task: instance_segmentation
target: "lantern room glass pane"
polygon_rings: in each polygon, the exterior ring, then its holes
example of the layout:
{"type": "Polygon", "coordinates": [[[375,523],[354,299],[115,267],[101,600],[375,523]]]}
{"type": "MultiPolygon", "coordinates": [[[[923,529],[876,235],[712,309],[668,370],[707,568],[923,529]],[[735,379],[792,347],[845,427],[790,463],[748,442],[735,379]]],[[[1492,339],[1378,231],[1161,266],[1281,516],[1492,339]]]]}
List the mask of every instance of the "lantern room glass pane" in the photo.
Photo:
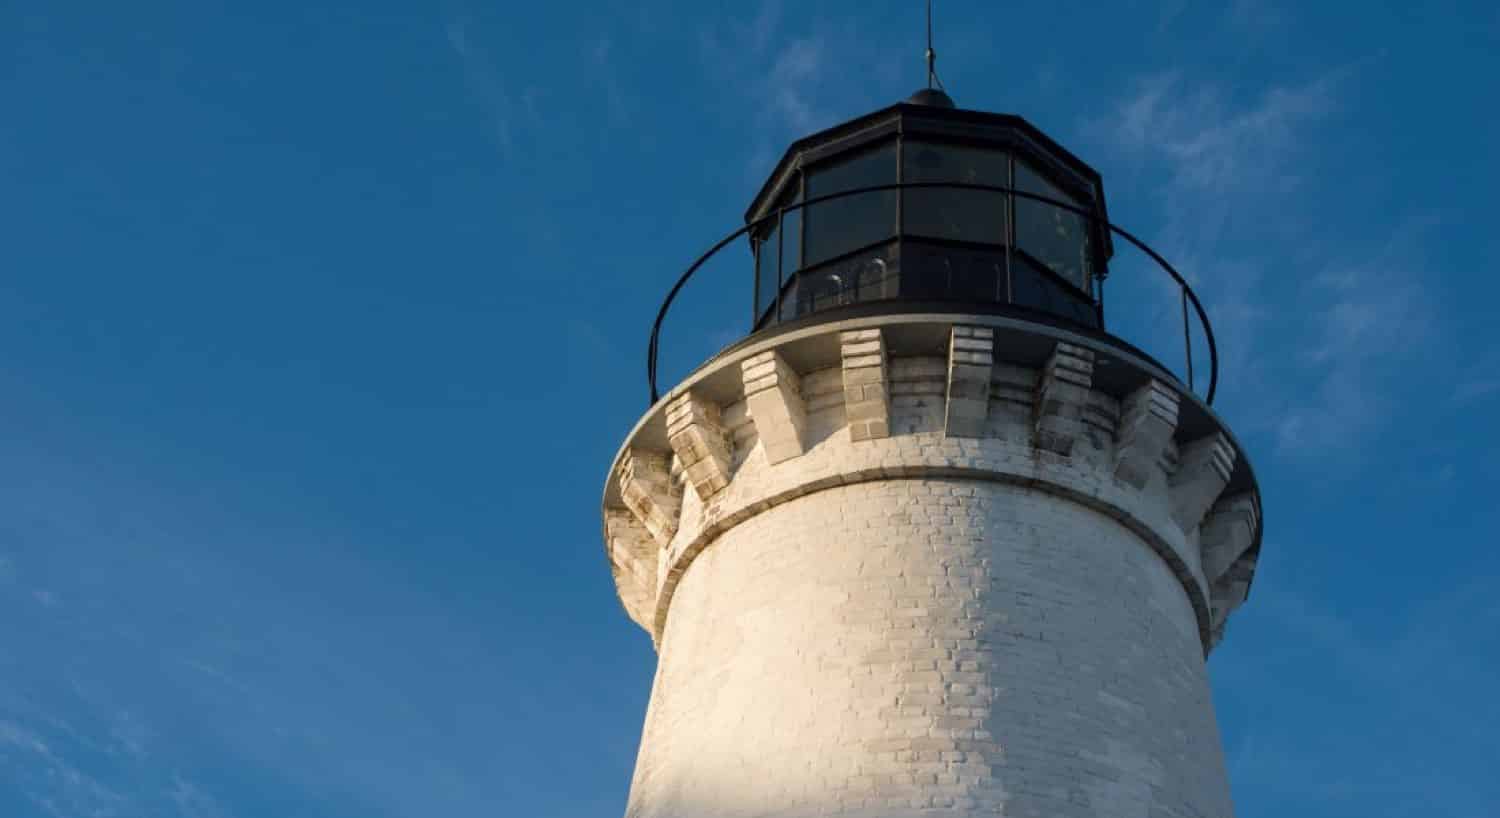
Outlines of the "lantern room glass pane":
{"type": "MultiPolygon", "coordinates": [[[[781,266],[781,282],[789,281],[800,266],[802,214],[800,209],[786,212],[780,225],[773,214],[760,233],[762,237],[757,244],[759,279],[756,314],[763,315],[773,306],[777,295],[778,279],[778,261],[781,266]]],[[[800,200],[800,193],[790,193],[781,199],[781,206],[790,205],[800,200]]]]}
{"type": "Polygon", "coordinates": [[[773,219],[769,231],[764,233],[757,243],[758,284],[756,298],[756,315],[762,315],[774,304],[778,285],[778,263],[777,248],[780,232],[773,219]]]}
{"type": "MultiPolygon", "coordinates": [[[[1040,264],[1080,289],[1087,291],[1089,266],[1088,220],[1079,215],[1044,202],[1017,197],[1015,209],[1016,246],[1040,264]]],[[[1022,162],[1015,163],[1016,189],[1082,206],[1075,198],[1067,194],[1022,162]]]]}
{"type": "Polygon", "coordinates": [[[1098,312],[1091,298],[1084,293],[1035,268],[1027,261],[1014,265],[1012,273],[1013,303],[1019,306],[1057,315],[1088,326],[1098,326],[1098,312]]]}
{"type": "MultiPolygon", "coordinates": [[[[1007,193],[958,189],[930,188],[903,191],[902,230],[904,234],[944,239],[995,244],[1005,244],[1007,193]]],[[[1009,186],[1009,156],[1001,151],[958,145],[939,144],[907,140],[902,149],[903,182],[939,182],[1009,186]]]]}
{"type": "Polygon", "coordinates": [[[803,217],[803,208],[785,212],[783,217],[782,228],[785,234],[782,265],[783,269],[783,279],[789,278],[794,273],[802,267],[803,217]]]}
{"type": "Polygon", "coordinates": [[[888,242],[826,264],[805,270],[798,275],[795,287],[788,290],[789,295],[784,296],[783,319],[857,303],[897,297],[899,284],[897,247],[894,242],[888,242]]]}
{"type": "MultiPolygon", "coordinates": [[[[805,264],[812,266],[894,236],[897,211],[897,195],[895,190],[855,194],[805,208],[805,264]]],[[[891,141],[863,153],[817,165],[806,172],[806,194],[808,199],[871,186],[896,183],[897,177],[895,142],[891,141]]]]}

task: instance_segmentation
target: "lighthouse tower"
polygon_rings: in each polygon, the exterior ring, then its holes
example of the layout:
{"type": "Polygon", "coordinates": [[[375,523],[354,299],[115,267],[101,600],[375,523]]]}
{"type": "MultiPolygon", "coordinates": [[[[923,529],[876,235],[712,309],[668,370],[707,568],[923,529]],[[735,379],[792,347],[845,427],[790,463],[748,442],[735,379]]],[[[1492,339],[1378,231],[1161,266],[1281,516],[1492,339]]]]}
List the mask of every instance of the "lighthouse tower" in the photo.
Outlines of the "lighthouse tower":
{"type": "Polygon", "coordinates": [[[650,348],[651,407],[630,432],[609,471],[602,504],[608,560],[626,613],[648,633],[660,654],[627,809],[627,818],[810,818],[814,816],[1034,816],[1038,818],[1227,818],[1233,811],[1204,661],[1249,588],[1261,540],[1260,496],[1245,452],[1210,406],[1218,374],[1211,329],[1196,297],[1168,263],[1108,219],[1100,174],[1020,117],[958,109],[944,92],[929,91],[793,143],[750,205],[745,226],[718,247],[749,248],[742,281],[753,315],[749,333],[658,395],[655,333],[650,348]],[[1177,372],[1107,330],[1103,287],[1116,243],[1140,248],[1180,290],[1185,341],[1206,336],[1209,367],[1177,372]]]}

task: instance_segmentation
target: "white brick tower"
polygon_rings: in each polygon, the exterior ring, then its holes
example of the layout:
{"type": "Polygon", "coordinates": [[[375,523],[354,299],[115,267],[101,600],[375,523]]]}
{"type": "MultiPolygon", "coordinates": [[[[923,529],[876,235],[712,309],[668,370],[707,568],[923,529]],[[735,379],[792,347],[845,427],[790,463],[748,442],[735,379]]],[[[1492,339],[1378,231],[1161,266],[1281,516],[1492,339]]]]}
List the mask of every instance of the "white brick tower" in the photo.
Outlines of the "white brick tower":
{"type": "Polygon", "coordinates": [[[746,231],[754,251],[752,333],[704,364],[656,401],[631,432],[609,472],[603,507],[608,559],[627,613],[651,635],[660,657],[627,810],[628,818],[1031,816],[1038,818],[1226,818],[1233,814],[1204,660],[1247,592],[1260,544],[1259,495],[1248,462],[1228,429],[1186,380],[1103,328],[1102,284],[1112,248],[1099,175],[1020,118],[955,109],[945,95],[929,93],[794,143],[750,208],[746,231]]]}

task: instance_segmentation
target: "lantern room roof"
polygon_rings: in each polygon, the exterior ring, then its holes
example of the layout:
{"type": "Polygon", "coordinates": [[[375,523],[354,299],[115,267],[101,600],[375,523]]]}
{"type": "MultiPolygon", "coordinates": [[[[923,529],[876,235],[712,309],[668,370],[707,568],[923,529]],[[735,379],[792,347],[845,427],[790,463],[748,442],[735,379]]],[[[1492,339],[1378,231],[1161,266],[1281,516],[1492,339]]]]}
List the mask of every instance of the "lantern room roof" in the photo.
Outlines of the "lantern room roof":
{"type": "Polygon", "coordinates": [[[908,103],[953,109],[957,107],[952,98],[943,90],[929,87],[921,89],[914,93],[906,100],[908,103]]]}

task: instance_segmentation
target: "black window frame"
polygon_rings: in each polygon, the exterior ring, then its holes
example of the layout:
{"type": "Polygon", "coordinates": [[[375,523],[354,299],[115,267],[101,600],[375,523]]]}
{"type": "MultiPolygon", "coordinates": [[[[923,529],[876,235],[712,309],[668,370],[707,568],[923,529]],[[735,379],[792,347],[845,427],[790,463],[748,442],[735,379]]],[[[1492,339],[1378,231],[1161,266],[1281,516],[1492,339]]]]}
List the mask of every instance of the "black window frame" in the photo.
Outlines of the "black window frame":
{"type": "MultiPolygon", "coordinates": [[[[1005,192],[1004,197],[1004,228],[1000,244],[907,233],[907,190],[893,189],[895,209],[891,232],[878,239],[844,249],[838,254],[809,264],[808,245],[810,208],[803,204],[796,212],[796,265],[789,264],[784,251],[779,259],[774,300],[761,304],[762,277],[767,275],[760,248],[776,229],[785,229],[785,217],[755,231],[755,295],[752,304],[754,330],[805,316],[798,311],[797,288],[801,277],[878,250],[896,260],[896,276],[912,274],[903,261],[920,246],[929,248],[947,246],[966,251],[993,251],[1004,256],[1003,281],[996,285],[995,303],[1025,308],[1016,302],[1018,263],[1087,305],[1094,319],[1085,323],[1102,328],[1102,281],[1107,275],[1107,246],[1100,238],[1103,228],[1098,220],[1084,217],[1083,285],[1055,271],[1026,249],[1018,246],[1016,216],[1021,197],[1005,192]]],[[[1096,184],[1073,170],[1021,132],[959,133],[892,123],[846,136],[830,144],[808,146],[784,172],[774,189],[776,205],[761,212],[774,215],[776,208],[807,202],[810,175],[836,163],[850,162],[863,155],[891,148],[895,184],[908,183],[905,162],[909,141],[932,147],[950,146],[995,152],[1005,156],[1006,179],[981,181],[1017,190],[1019,162],[1077,206],[1101,215],[1104,207],[1096,184]]],[[[1076,311],[1061,311],[1058,315],[1075,321],[1076,311]]],[[[1049,206],[1044,202],[1030,201],[1041,207],[1049,206]]],[[[791,238],[781,234],[783,244],[791,238]]],[[[837,198],[826,205],[837,206],[837,198]]],[[[807,309],[806,314],[823,310],[807,309]]],[[[885,295],[877,298],[906,297],[885,295]]]]}
{"type": "MultiPolygon", "coordinates": [[[[826,167],[880,151],[889,145],[892,149],[892,159],[895,164],[892,183],[901,184],[901,134],[891,132],[863,140],[840,151],[823,154],[800,165],[798,169],[798,181],[801,197],[798,201],[807,201],[808,181],[810,173],[815,175],[820,167],[826,167]]],[[[901,234],[900,189],[885,192],[892,195],[895,205],[890,233],[882,238],[849,248],[814,263],[809,263],[806,251],[805,239],[802,247],[798,272],[835,263],[894,240],[899,241],[901,234]]],[[[840,202],[849,202],[861,195],[883,195],[882,194],[860,194],[802,208],[806,211],[819,207],[837,207],[840,202]]]]}

